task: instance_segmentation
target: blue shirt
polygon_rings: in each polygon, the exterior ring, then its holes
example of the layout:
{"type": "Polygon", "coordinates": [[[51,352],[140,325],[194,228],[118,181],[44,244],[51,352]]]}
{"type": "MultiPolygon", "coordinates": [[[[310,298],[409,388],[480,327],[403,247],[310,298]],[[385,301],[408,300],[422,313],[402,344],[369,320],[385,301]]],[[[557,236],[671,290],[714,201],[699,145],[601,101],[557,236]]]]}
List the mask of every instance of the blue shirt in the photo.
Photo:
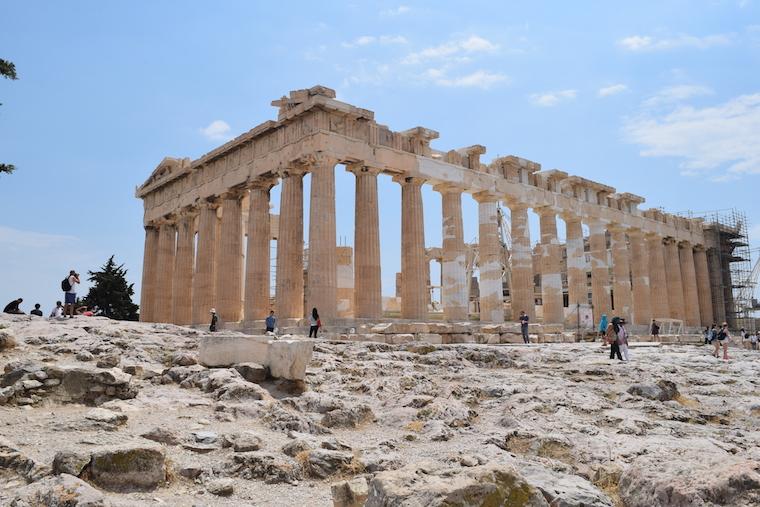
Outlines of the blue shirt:
{"type": "Polygon", "coordinates": [[[265,321],[266,323],[266,327],[274,329],[276,322],[276,318],[273,316],[271,315],[267,317],[265,321]]]}

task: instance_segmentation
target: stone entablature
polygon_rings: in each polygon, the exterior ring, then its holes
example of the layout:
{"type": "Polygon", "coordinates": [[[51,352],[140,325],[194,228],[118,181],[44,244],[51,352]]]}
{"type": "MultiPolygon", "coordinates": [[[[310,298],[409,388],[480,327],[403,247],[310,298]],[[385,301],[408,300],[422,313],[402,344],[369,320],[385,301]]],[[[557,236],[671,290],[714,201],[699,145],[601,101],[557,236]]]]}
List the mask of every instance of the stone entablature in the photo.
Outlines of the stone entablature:
{"type": "Polygon", "coordinates": [[[481,318],[490,321],[503,320],[497,217],[498,201],[503,201],[511,209],[512,310],[524,309],[533,318],[533,274],[541,273],[545,322],[559,323],[563,312],[557,220],[561,216],[567,226],[569,299],[575,305],[587,300],[582,224],[588,225],[594,314],[611,312],[614,298],[623,305],[621,313],[644,325],[652,316],[682,318],[697,326],[701,316],[686,312],[685,304],[709,302],[710,287],[694,273],[703,267],[702,256],[691,251],[705,244],[702,222],[655,210],[639,210],[644,198],[558,169],[542,170],[541,164],[515,156],[500,157],[485,165],[480,161],[487,148],[477,144],[444,152],[430,148],[439,133],[421,126],[397,133],[375,121],[373,112],[335,100],[335,91],[318,86],[293,92],[271,103],[279,109],[277,121],[267,121],[195,160],[165,158],[135,194],[144,201],[146,235],[143,295],[143,320],[171,321],[173,303],[175,319],[203,322],[209,307],[220,306],[224,321],[261,319],[268,309],[269,240],[275,235],[278,240],[276,306],[282,318],[300,318],[316,303],[327,320],[337,315],[337,258],[335,224],[336,204],[334,167],[341,163],[356,176],[356,317],[377,318],[381,315],[377,174],[390,175],[402,188],[402,318],[426,318],[428,298],[421,185],[432,185],[443,197],[443,307],[447,319],[467,318],[467,301],[462,234],[461,193],[469,193],[478,201],[481,262],[481,318]],[[311,173],[310,256],[303,282],[303,175],[311,173]],[[532,262],[528,208],[541,214],[540,267],[532,262]],[[279,181],[282,185],[281,213],[276,223],[270,224],[269,189],[279,181]],[[643,297],[665,289],[668,295],[656,309],[644,310],[643,297]],[[188,298],[172,299],[172,290],[192,288],[192,313],[188,298]],[[194,264],[187,258],[192,248],[190,229],[198,233],[194,264]],[[243,235],[248,235],[247,260],[243,263],[243,235]],[[240,278],[245,271],[245,288],[240,278]]]}

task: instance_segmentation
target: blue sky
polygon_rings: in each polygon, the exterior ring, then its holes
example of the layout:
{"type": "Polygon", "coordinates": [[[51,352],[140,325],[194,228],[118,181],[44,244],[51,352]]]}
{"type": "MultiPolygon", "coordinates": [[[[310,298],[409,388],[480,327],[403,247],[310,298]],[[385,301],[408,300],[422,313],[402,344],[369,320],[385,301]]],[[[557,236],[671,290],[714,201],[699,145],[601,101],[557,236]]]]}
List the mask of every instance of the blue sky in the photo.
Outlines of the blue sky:
{"type": "MultiPolygon", "coordinates": [[[[399,131],[419,125],[441,132],[433,146],[442,150],[481,143],[489,149],[483,160],[511,153],[646,197],[645,208],[662,206],[673,212],[738,207],[746,211],[751,225],[760,224],[760,205],[757,198],[760,161],[760,0],[715,1],[589,2],[255,2],[62,2],[4,1],[0,6],[0,57],[15,62],[20,80],[0,82],[0,161],[16,164],[17,173],[0,177],[0,302],[21,296],[48,309],[59,296],[59,282],[72,266],[84,273],[101,265],[112,252],[126,265],[138,291],[143,249],[142,206],[133,192],[164,156],[197,157],[229,138],[277,115],[269,102],[293,89],[321,84],[337,89],[338,99],[375,111],[377,121],[399,131]]],[[[399,187],[381,177],[383,291],[392,295],[400,254],[399,187]]],[[[353,177],[337,170],[339,208],[338,235],[353,244],[353,177]]],[[[426,188],[424,195],[427,245],[440,245],[440,196],[426,188]]],[[[477,237],[476,206],[469,197],[465,199],[465,239],[477,237]]]]}

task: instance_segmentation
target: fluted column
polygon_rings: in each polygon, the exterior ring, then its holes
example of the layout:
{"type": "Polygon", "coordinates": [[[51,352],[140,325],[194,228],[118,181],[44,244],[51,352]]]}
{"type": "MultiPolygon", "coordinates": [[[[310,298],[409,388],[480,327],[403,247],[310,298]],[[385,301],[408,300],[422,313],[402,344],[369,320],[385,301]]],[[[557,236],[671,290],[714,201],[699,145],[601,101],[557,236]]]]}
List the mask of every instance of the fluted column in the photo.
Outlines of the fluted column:
{"type": "Polygon", "coordinates": [[[424,231],[423,208],[421,186],[424,180],[418,178],[403,177],[395,179],[402,185],[402,291],[401,316],[405,319],[424,319],[427,315],[427,297],[426,274],[428,270],[426,263],[424,231]]]}
{"type": "Polygon", "coordinates": [[[710,326],[714,321],[712,302],[712,295],[708,265],[707,255],[705,249],[702,245],[696,245],[694,252],[694,260],[700,312],[702,326],[710,326]]]}
{"type": "Polygon", "coordinates": [[[248,240],[247,245],[245,285],[244,319],[248,321],[262,319],[268,316],[270,308],[270,242],[271,238],[269,205],[270,201],[270,190],[274,182],[268,179],[256,182],[250,187],[249,198],[249,211],[247,227],[248,240]]]}
{"type": "Polygon", "coordinates": [[[466,320],[469,316],[469,295],[467,291],[466,266],[466,250],[463,237],[463,229],[461,195],[461,190],[452,187],[440,186],[435,189],[440,192],[442,197],[442,222],[443,226],[442,243],[442,300],[444,315],[447,320],[466,320]]]}
{"type": "Polygon", "coordinates": [[[568,298],[570,307],[574,307],[577,305],[588,305],[588,295],[584,246],[582,223],[579,216],[568,214],[562,215],[566,225],[567,272],[568,284],[568,298]]]}
{"type": "Polygon", "coordinates": [[[716,248],[711,248],[707,251],[708,265],[708,269],[710,280],[710,287],[712,288],[713,310],[713,322],[719,324],[727,321],[726,308],[726,302],[725,293],[723,287],[723,271],[720,256],[716,248]]]}
{"type": "Polygon", "coordinates": [[[381,269],[379,234],[379,216],[377,180],[380,169],[368,167],[362,164],[357,164],[348,168],[356,176],[355,195],[355,201],[354,294],[354,313],[357,318],[380,318],[382,314],[381,269]]]}
{"type": "Polygon", "coordinates": [[[609,228],[611,236],[611,248],[613,267],[613,272],[614,282],[613,286],[614,302],[614,314],[631,322],[632,308],[632,300],[630,270],[630,255],[626,241],[625,230],[619,227],[613,226],[609,228]]]}
{"type": "Polygon", "coordinates": [[[289,169],[282,175],[282,186],[280,202],[279,232],[277,242],[277,251],[276,298],[277,312],[280,318],[302,318],[304,314],[303,243],[303,173],[293,169],[289,169]]]}
{"type": "Polygon", "coordinates": [[[199,216],[195,272],[193,279],[193,324],[205,323],[209,321],[209,310],[215,306],[216,299],[215,288],[215,280],[217,232],[217,209],[219,205],[217,200],[202,202],[199,207],[199,216]]]}
{"type": "Polygon", "coordinates": [[[665,243],[665,266],[668,298],[670,310],[670,317],[674,319],[685,320],[684,301],[683,294],[683,285],[678,247],[676,241],[672,238],[666,238],[665,243]]]}
{"type": "Polygon", "coordinates": [[[217,313],[223,322],[236,322],[241,320],[242,316],[243,238],[241,201],[245,191],[241,188],[225,193],[222,197],[222,211],[219,250],[217,257],[216,280],[217,313]]]}
{"type": "Polygon", "coordinates": [[[144,322],[150,322],[154,321],[154,311],[157,280],[158,254],[158,241],[159,235],[158,228],[154,225],[145,225],[145,235],[143,265],[140,305],[140,320],[144,322]]]}
{"type": "Polygon", "coordinates": [[[195,210],[187,209],[181,213],[178,221],[177,234],[177,243],[174,270],[174,289],[172,322],[179,325],[186,325],[192,322],[192,289],[195,246],[195,230],[194,223],[196,215],[195,210]]]}
{"type": "Polygon", "coordinates": [[[604,223],[598,220],[589,220],[588,224],[590,231],[589,241],[590,247],[592,286],[592,301],[593,305],[594,321],[598,323],[603,313],[611,317],[611,292],[608,259],[606,244],[605,227],[604,223]]]}
{"type": "Polygon", "coordinates": [[[323,321],[337,317],[337,261],[335,205],[335,167],[337,160],[321,155],[311,157],[310,217],[309,228],[309,252],[307,274],[307,313],[313,307],[317,307],[323,321]]]}
{"type": "Polygon", "coordinates": [[[534,284],[532,254],[530,240],[530,233],[528,221],[528,208],[522,203],[509,203],[511,223],[512,250],[511,255],[511,272],[512,284],[510,288],[512,316],[515,320],[520,311],[524,311],[531,319],[535,318],[534,284]]]}
{"type": "Polygon", "coordinates": [[[632,323],[639,325],[649,325],[652,319],[651,296],[651,292],[649,270],[649,257],[646,250],[644,242],[643,233],[639,230],[632,229],[628,232],[631,254],[631,261],[633,308],[633,312],[632,323]]]}
{"type": "Polygon", "coordinates": [[[541,250],[541,280],[543,311],[543,323],[560,324],[564,322],[564,312],[561,270],[561,252],[557,234],[556,212],[550,208],[537,208],[540,218],[541,250]]]}
{"type": "Polygon", "coordinates": [[[652,318],[670,318],[670,313],[666,273],[665,268],[665,249],[662,236],[657,234],[649,233],[646,237],[647,244],[649,265],[651,309],[652,318]]]}
{"type": "Polygon", "coordinates": [[[485,193],[475,194],[475,198],[478,202],[479,216],[479,258],[480,318],[481,322],[504,322],[504,314],[502,274],[502,265],[500,261],[500,254],[501,246],[499,241],[497,208],[499,197],[485,193]]]}
{"type": "Polygon", "coordinates": [[[700,326],[701,322],[699,298],[693,250],[691,243],[687,241],[682,241],[679,246],[680,269],[682,275],[684,306],[685,323],[690,326],[700,326]]]}
{"type": "Polygon", "coordinates": [[[173,276],[175,259],[176,237],[176,226],[173,219],[164,221],[160,224],[158,246],[158,268],[156,278],[157,282],[154,307],[154,322],[172,322],[173,302],[173,276]]]}

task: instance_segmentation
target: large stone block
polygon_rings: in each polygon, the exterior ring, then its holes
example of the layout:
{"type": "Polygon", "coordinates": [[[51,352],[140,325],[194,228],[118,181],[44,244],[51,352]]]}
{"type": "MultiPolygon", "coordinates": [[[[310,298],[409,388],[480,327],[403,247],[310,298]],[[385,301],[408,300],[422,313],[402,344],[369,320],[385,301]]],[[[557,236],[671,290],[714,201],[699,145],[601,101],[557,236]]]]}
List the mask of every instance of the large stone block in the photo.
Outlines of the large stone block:
{"type": "Polygon", "coordinates": [[[165,461],[164,449],[160,446],[150,445],[142,445],[140,446],[128,446],[103,449],[92,454],[92,458],[89,467],[90,476],[93,483],[105,489],[120,491],[147,490],[156,488],[166,480],[165,461]]]}
{"type": "Polygon", "coordinates": [[[273,340],[266,336],[224,335],[208,335],[201,338],[199,346],[199,360],[201,364],[210,367],[228,367],[242,363],[255,363],[267,367],[272,377],[294,380],[303,380],[305,376],[305,370],[311,360],[313,349],[313,342],[309,340],[273,340]]]}

